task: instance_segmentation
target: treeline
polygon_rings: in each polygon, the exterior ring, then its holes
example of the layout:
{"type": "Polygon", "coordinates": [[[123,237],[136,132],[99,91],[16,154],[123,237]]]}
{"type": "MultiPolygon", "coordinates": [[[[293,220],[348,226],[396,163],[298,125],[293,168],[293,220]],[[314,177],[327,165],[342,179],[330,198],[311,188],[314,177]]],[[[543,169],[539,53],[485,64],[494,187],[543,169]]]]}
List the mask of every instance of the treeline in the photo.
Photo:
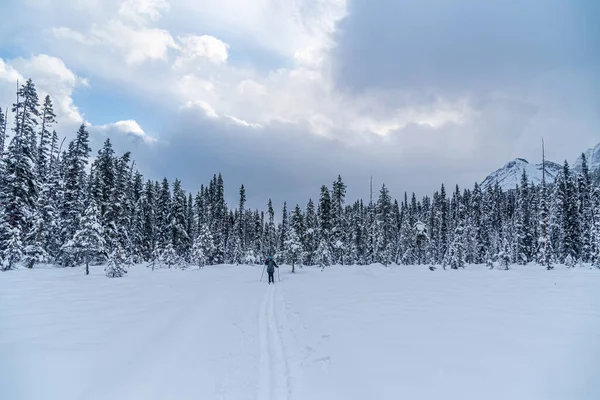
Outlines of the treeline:
{"type": "Polygon", "coordinates": [[[504,191],[499,186],[459,190],[458,186],[449,194],[443,186],[430,197],[405,196],[401,201],[392,199],[385,184],[374,201],[346,203],[346,186],[340,176],[330,187],[322,185],[316,205],[311,199],[305,206],[284,204],[280,222],[276,223],[272,204],[269,199],[266,212],[247,208],[244,186],[239,189],[239,202],[232,208],[225,203],[223,176],[216,175],[195,194],[184,192],[180,180],[147,181],[134,167],[130,154],[116,155],[108,138],[90,167],[89,133],[83,124],[64,150],[54,127],[56,120],[51,99],[47,95],[40,105],[34,82],[29,80],[18,89],[17,102],[11,107],[13,126],[7,129],[8,110],[0,111],[0,262],[4,271],[22,265],[31,268],[40,263],[51,263],[67,267],[105,262],[108,276],[122,276],[128,264],[146,262],[154,265],[179,266],[231,263],[258,264],[271,254],[283,263],[325,266],[335,264],[435,264],[459,269],[469,263],[508,264],[536,262],[550,269],[554,263],[591,263],[600,268],[600,171],[589,172],[584,155],[581,170],[572,171],[567,162],[552,185],[532,185],[524,172],[520,184],[514,190],[504,191]]]}

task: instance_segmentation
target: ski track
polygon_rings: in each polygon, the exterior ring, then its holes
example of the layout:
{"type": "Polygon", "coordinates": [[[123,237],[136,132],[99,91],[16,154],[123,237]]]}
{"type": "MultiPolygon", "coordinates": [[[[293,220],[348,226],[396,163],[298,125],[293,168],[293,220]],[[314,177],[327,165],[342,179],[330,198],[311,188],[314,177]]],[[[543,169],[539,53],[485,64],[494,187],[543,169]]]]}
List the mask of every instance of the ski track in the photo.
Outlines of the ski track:
{"type": "Polygon", "coordinates": [[[281,313],[286,311],[279,306],[280,302],[278,297],[282,297],[279,287],[279,284],[268,287],[263,299],[259,313],[260,358],[259,372],[258,400],[290,400],[292,397],[292,376],[288,359],[289,355],[289,350],[286,345],[282,332],[281,319],[281,313]]]}

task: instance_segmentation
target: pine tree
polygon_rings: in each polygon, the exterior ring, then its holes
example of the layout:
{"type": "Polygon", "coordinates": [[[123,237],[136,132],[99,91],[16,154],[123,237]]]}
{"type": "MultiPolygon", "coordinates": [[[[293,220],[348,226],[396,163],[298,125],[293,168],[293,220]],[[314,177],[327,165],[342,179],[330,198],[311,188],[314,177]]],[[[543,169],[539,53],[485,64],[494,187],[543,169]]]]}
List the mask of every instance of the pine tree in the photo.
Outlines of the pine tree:
{"type": "MultiPolygon", "coordinates": [[[[207,254],[204,252],[204,248],[207,246],[205,239],[199,235],[194,241],[191,252],[190,258],[193,265],[197,265],[199,268],[203,268],[206,264],[208,260],[207,254]]],[[[212,239],[211,237],[209,246],[213,246],[212,239]]],[[[209,235],[211,233],[208,231],[209,235]]]]}
{"type": "Polygon", "coordinates": [[[456,217],[458,221],[454,233],[454,237],[451,245],[449,251],[449,259],[448,263],[452,269],[465,268],[466,259],[466,254],[464,242],[465,241],[464,232],[465,234],[464,222],[464,207],[461,203],[458,207],[459,209],[456,217]]]}
{"type": "Polygon", "coordinates": [[[81,217],[85,209],[86,191],[86,182],[87,178],[86,169],[90,152],[89,141],[89,134],[84,125],[82,124],[79,129],[75,139],[69,143],[68,150],[63,158],[64,164],[64,194],[60,212],[61,214],[62,237],[67,240],[73,236],[75,232],[79,229],[81,217]]]}
{"type": "Polygon", "coordinates": [[[181,187],[181,182],[177,179],[176,179],[173,186],[173,200],[170,214],[171,218],[171,235],[173,245],[178,255],[184,259],[187,257],[189,249],[191,245],[191,240],[187,233],[186,212],[187,214],[186,198],[185,193],[181,187]]]}
{"type": "Polygon", "coordinates": [[[23,257],[23,244],[21,240],[21,235],[20,231],[17,227],[13,227],[8,229],[7,235],[3,249],[4,249],[1,254],[2,271],[7,271],[11,270],[16,269],[17,264],[23,257]]]}
{"type": "Polygon", "coordinates": [[[592,227],[594,218],[591,188],[591,179],[587,163],[587,159],[584,153],[582,153],[581,158],[582,162],[581,166],[581,170],[577,177],[578,207],[578,218],[580,225],[580,240],[579,238],[581,258],[583,262],[587,262],[591,260],[593,250],[592,227]]]}
{"type": "Polygon", "coordinates": [[[267,208],[268,218],[268,222],[265,228],[265,248],[268,255],[274,255],[277,249],[277,242],[276,229],[274,219],[275,214],[273,208],[271,199],[269,199],[267,208]]]}
{"type": "Polygon", "coordinates": [[[34,264],[47,262],[49,258],[48,254],[45,249],[46,240],[45,236],[45,221],[40,208],[34,216],[31,229],[30,229],[25,241],[26,245],[24,249],[24,256],[23,261],[27,268],[33,268],[34,264]]]}
{"type": "Polygon", "coordinates": [[[378,229],[378,237],[376,250],[377,257],[376,261],[381,263],[387,266],[392,259],[392,247],[394,243],[394,227],[391,197],[389,191],[385,185],[382,185],[376,207],[376,222],[378,229]]]}
{"type": "Polygon", "coordinates": [[[326,252],[329,266],[332,262],[331,243],[331,199],[329,189],[324,184],[321,189],[319,204],[317,212],[318,220],[318,230],[317,235],[319,239],[319,245],[318,249],[320,260],[318,265],[322,265],[325,249],[328,251],[326,252]]]}
{"type": "Polygon", "coordinates": [[[68,259],[74,263],[82,261],[85,263],[85,274],[89,275],[89,265],[93,260],[102,259],[106,253],[106,243],[103,236],[103,229],[98,216],[99,212],[94,200],[91,200],[80,223],[80,227],[69,241],[62,247],[62,251],[70,256],[68,259]]]}
{"type": "Polygon", "coordinates": [[[141,197],[135,204],[132,219],[132,224],[129,236],[131,243],[131,258],[133,263],[139,263],[146,259],[146,255],[148,251],[145,247],[144,238],[144,203],[141,197]]]}
{"type": "Polygon", "coordinates": [[[557,206],[556,211],[560,231],[560,257],[565,262],[568,255],[574,260],[577,260],[580,255],[580,234],[577,203],[577,195],[576,188],[568,163],[565,161],[562,171],[557,177],[556,190],[556,197],[557,206]]]}
{"type": "Polygon", "coordinates": [[[164,178],[157,192],[158,194],[156,220],[156,234],[157,240],[156,247],[162,252],[172,241],[172,232],[170,228],[171,214],[171,194],[169,184],[167,178],[164,178]]]}
{"type": "Polygon", "coordinates": [[[299,259],[303,251],[302,244],[293,226],[290,226],[287,231],[286,235],[286,239],[284,241],[284,257],[286,261],[292,265],[292,273],[296,272],[295,271],[295,264],[299,259]]]}
{"type": "Polygon", "coordinates": [[[525,170],[523,169],[520,186],[518,192],[518,208],[516,220],[517,246],[517,258],[520,264],[525,265],[531,260],[531,256],[533,244],[533,235],[531,229],[531,198],[528,183],[528,178],[525,170]]]}
{"type": "Polygon", "coordinates": [[[6,138],[7,115],[7,110],[3,113],[1,106],[0,109],[0,160],[3,158],[5,149],[5,145],[7,137],[6,138]]]}
{"type": "Polygon", "coordinates": [[[316,249],[314,257],[316,265],[317,265],[323,268],[332,264],[332,257],[330,247],[325,238],[321,238],[317,249],[316,249]]]}
{"type": "Polygon", "coordinates": [[[41,117],[41,129],[39,133],[40,138],[37,155],[37,171],[39,179],[43,182],[46,180],[50,149],[51,139],[51,135],[50,130],[52,125],[56,123],[56,116],[53,109],[53,105],[49,95],[47,95],[42,106],[41,117]]]}
{"type": "Polygon", "coordinates": [[[165,265],[169,268],[176,267],[182,267],[184,263],[183,259],[179,255],[174,247],[173,243],[168,243],[165,247],[161,252],[159,258],[159,262],[164,265],[165,265]]]}
{"type": "Polygon", "coordinates": [[[600,268],[600,184],[594,188],[592,198],[593,208],[592,237],[592,262],[595,267],[600,268]]]}
{"type": "Polygon", "coordinates": [[[123,277],[127,272],[125,267],[126,259],[126,255],[118,243],[116,247],[109,256],[107,266],[106,264],[105,270],[106,276],[112,278],[123,277]]]}
{"type": "Polygon", "coordinates": [[[499,252],[497,257],[501,266],[504,267],[505,270],[509,270],[509,266],[511,262],[512,256],[512,252],[510,244],[506,237],[505,239],[504,237],[503,243],[502,250],[499,252]]]}
{"type": "Polygon", "coordinates": [[[424,256],[424,251],[426,243],[428,240],[427,228],[425,224],[419,220],[415,224],[414,228],[415,236],[415,240],[417,247],[417,255],[418,265],[421,265],[426,259],[424,256]]]}
{"type": "MultiPolygon", "coordinates": [[[[39,183],[35,172],[36,154],[36,140],[35,127],[38,123],[37,118],[39,114],[39,104],[36,90],[33,81],[29,80],[18,90],[18,101],[13,106],[13,112],[15,116],[14,136],[10,142],[7,153],[2,159],[3,165],[2,169],[4,174],[0,203],[4,210],[10,230],[15,228],[19,230],[19,239],[26,234],[35,211],[39,188],[39,183]]],[[[7,247],[0,244],[0,248],[7,247]]]]}
{"type": "Polygon", "coordinates": [[[309,198],[306,209],[305,217],[306,229],[306,233],[304,246],[305,250],[305,259],[304,263],[308,265],[315,265],[314,256],[318,246],[317,227],[317,218],[313,201],[309,198]]]}
{"type": "Polygon", "coordinates": [[[207,224],[205,222],[199,226],[198,235],[194,241],[192,255],[192,262],[199,266],[203,266],[207,264],[212,264],[214,261],[214,255],[216,251],[214,243],[214,239],[207,224]]]}
{"type": "Polygon", "coordinates": [[[549,210],[548,206],[545,182],[542,182],[540,197],[539,233],[538,242],[537,263],[544,266],[549,270],[553,269],[552,262],[552,244],[550,240],[549,229],[549,210]]]}
{"type": "Polygon", "coordinates": [[[344,250],[346,246],[345,240],[346,224],[344,212],[346,189],[346,185],[344,184],[340,175],[338,175],[337,179],[333,184],[331,195],[331,242],[334,248],[334,262],[340,264],[344,264],[344,250]]]}

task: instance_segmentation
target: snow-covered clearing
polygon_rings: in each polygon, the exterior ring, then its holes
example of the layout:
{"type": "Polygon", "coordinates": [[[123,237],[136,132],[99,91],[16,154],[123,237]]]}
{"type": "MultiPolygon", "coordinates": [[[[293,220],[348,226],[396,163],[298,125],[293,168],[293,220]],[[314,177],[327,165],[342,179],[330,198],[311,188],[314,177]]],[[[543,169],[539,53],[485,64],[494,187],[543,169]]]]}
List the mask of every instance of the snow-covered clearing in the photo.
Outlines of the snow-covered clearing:
{"type": "Polygon", "coordinates": [[[600,399],[600,271],[581,268],[546,271],[537,267],[514,267],[510,272],[473,267],[457,271],[430,271],[423,267],[362,267],[302,268],[292,275],[287,267],[282,267],[281,281],[272,286],[258,282],[263,267],[221,266],[195,270],[150,270],[140,266],[132,268],[124,279],[106,279],[101,268],[93,268],[89,277],[77,269],[49,269],[19,270],[0,274],[0,399],[89,399],[272,399],[451,399],[472,400],[600,399]]]}

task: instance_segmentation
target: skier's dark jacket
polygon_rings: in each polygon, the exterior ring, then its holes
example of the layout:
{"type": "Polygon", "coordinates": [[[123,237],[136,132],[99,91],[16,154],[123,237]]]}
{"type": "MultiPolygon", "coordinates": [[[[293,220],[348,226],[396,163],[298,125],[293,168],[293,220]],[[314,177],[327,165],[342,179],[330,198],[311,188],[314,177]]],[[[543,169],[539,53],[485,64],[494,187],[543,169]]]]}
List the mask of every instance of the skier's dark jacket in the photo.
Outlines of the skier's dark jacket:
{"type": "Polygon", "coordinates": [[[270,259],[269,259],[265,261],[265,265],[267,265],[267,271],[270,275],[271,274],[274,272],[274,267],[279,268],[279,267],[275,262],[274,260],[270,259]]]}

